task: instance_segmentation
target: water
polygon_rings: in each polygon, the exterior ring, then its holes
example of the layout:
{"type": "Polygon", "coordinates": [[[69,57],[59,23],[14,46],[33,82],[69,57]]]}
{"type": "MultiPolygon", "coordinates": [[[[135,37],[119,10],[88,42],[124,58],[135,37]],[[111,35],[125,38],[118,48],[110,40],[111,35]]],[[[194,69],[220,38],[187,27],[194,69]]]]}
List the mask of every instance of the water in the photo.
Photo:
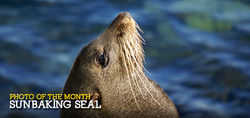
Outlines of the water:
{"type": "Polygon", "coordinates": [[[113,0],[94,1],[88,0],[0,0],[0,7],[0,93],[0,117],[16,117],[21,115],[25,117],[58,117],[58,111],[54,110],[26,110],[18,111],[8,110],[8,94],[12,92],[26,92],[33,93],[60,92],[63,86],[74,59],[82,47],[97,36],[103,31],[119,12],[125,11],[129,11],[144,31],[142,35],[146,41],[145,49],[147,65],[145,65],[150,73],[152,78],[164,88],[177,107],[181,117],[185,118],[206,117],[210,118],[212,117],[239,118],[250,117],[250,71],[250,2],[246,0],[174,0],[145,0],[117,2],[113,0]]]}

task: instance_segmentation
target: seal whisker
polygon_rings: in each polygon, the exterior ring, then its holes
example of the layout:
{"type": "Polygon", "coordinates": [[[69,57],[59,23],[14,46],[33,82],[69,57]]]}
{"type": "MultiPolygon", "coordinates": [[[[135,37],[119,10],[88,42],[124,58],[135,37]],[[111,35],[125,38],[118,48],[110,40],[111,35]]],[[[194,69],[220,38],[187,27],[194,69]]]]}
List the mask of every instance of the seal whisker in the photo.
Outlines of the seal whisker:
{"type": "MultiPolygon", "coordinates": [[[[153,87],[151,88],[154,88],[156,91],[156,88],[154,87],[153,86],[149,81],[145,75],[144,72],[142,72],[145,77],[143,77],[147,79],[147,83],[151,84],[149,85],[153,87]]],[[[138,37],[139,35],[139,39],[137,36],[136,39],[137,37],[140,41],[140,38],[142,40],[143,39],[139,33],[137,31],[136,33],[138,37]]],[[[143,65],[141,66],[143,69],[144,70],[150,75],[151,75],[143,65]]],[[[144,50],[142,48],[141,52],[143,53],[143,57],[144,55],[144,50]]],[[[143,58],[143,60],[145,64],[145,60],[143,58]]],[[[144,42],[145,42],[145,40],[141,41],[144,42]]],[[[158,101],[158,103],[159,103],[159,102],[158,101]]]]}
{"type": "MultiPolygon", "coordinates": [[[[146,85],[141,78],[142,78],[137,71],[136,73],[140,79],[144,86],[147,91],[153,99],[159,106],[160,104],[155,98],[149,90],[146,85]]],[[[143,77],[144,79],[148,79],[147,78],[144,74],[143,77]]],[[[142,71],[141,73],[143,73],[142,71]]],[[[151,85],[151,84],[150,83],[150,85],[151,85]]],[[[153,86],[153,88],[154,88],[154,87],[153,86]]]]}
{"type": "MultiPolygon", "coordinates": [[[[129,71],[126,63],[124,63],[125,69],[127,73],[127,75],[129,80],[129,84],[130,84],[131,91],[134,98],[135,99],[135,102],[140,111],[142,111],[142,109],[140,107],[138,103],[134,93],[134,94],[133,87],[132,87],[132,83],[131,82],[129,71]]],[[[123,58],[123,60],[124,62],[127,62],[125,61],[125,58],[123,58]]],[[[124,54],[125,57],[127,56],[124,54]]],[[[125,52],[124,52],[125,53],[125,52]]]]}
{"type": "Polygon", "coordinates": [[[139,105],[134,92],[132,85],[131,78],[132,80],[132,75],[129,73],[131,70],[130,64],[128,64],[126,63],[126,59],[130,59],[128,57],[128,55],[126,55],[127,49],[123,43],[124,42],[118,39],[119,44],[123,44],[120,46],[123,48],[120,49],[121,51],[123,64],[125,68],[126,72],[127,75],[129,80],[129,84],[131,89],[132,94],[136,104],[140,111],[142,111],[142,110],[139,105]]]}
{"type": "MultiPolygon", "coordinates": [[[[144,94],[143,94],[138,82],[137,77],[133,77],[135,79],[137,86],[144,100],[145,99],[144,94]]],[[[127,45],[124,46],[127,46],[127,48],[130,50],[131,53],[133,54],[131,56],[134,60],[137,60],[135,59],[132,49],[130,48],[131,46],[129,45],[129,43],[127,42],[127,45]],[[129,46],[127,46],[128,44],[129,46]]],[[[134,69],[135,68],[134,65],[132,64],[132,72],[135,72],[136,70],[134,69]]],[[[129,63],[132,63],[131,59],[128,59],[129,63]]],[[[137,65],[139,65],[137,64],[137,65]]]]}
{"type": "Polygon", "coordinates": [[[141,81],[147,91],[155,102],[159,105],[161,105],[160,104],[152,94],[147,87],[145,83],[142,79],[142,78],[147,79],[143,71],[144,67],[142,61],[144,56],[142,46],[137,42],[141,41],[142,42],[137,30],[134,31],[136,32],[131,33],[130,32],[128,36],[126,33],[126,36],[128,39],[124,41],[125,49],[125,54],[127,58],[126,58],[129,62],[132,67],[130,70],[136,74],[138,78],[140,78],[141,81]],[[135,67],[133,63],[135,63],[136,67],[135,67]]]}
{"type": "Polygon", "coordinates": [[[143,33],[145,33],[143,31],[139,26],[135,20],[133,20],[133,24],[134,23],[136,28],[143,33]]]}

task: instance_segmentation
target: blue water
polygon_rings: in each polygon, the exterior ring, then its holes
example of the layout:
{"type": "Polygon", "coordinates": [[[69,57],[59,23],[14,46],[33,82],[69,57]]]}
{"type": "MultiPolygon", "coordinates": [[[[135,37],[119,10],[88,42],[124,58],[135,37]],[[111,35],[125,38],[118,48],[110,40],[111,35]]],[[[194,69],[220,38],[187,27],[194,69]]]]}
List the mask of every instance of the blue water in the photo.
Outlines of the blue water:
{"type": "Polygon", "coordinates": [[[93,1],[89,0],[0,0],[0,7],[0,93],[0,117],[15,117],[20,116],[29,117],[58,117],[58,111],[54,110],[37,111],[33,110],[10,111],[8,107],[8,94],[14,92],[30,92],[34,93],[53,92],[60,92],[63,86],[74,60],[80,49],[90,41],[103,32],[119,12],[128,11],[138,23],[144,32],[142,35],[147,42],[144,46],[146,57],[146,67],[151,74],[149,76],[163,87],[176,105],[181,117],[185,118],[208,117],[206,118],[218,117],[227,118],[250,117],[250,6],[250,2],[246,0],[150,0],[131,0],[120,2],[112,0],[93,1]]]}

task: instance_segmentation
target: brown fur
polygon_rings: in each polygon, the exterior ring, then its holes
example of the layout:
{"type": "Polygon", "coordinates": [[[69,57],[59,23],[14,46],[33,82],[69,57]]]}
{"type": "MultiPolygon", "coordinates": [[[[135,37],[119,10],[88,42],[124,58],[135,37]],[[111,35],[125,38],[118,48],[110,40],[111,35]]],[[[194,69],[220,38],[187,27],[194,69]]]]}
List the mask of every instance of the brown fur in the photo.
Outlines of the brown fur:
{"type": "Polygon", "coordinates": [[[61,110],[60,114],[62,118],[73,117],[161,117],[174,118],[179,116],[175,107],[175,106],[161,87],[153,81],[147,78],[144,73],[143,61],[144,59],[144,54],[142,46],[143,40],[137,30],[139,27],[127,11],[119,14],[107,29],[96,39],[83,48],[77,57],[63,89],[63,93],[90,93],[92,94],[97,93],[101,96],[99,100],[102,104],[102,108],[99,110],[94,109],[86,110],[61,110]],[[108,66],[104,68],[96,61],[97,56],[104,51],[105,51],[109,60],[108,66]]]}

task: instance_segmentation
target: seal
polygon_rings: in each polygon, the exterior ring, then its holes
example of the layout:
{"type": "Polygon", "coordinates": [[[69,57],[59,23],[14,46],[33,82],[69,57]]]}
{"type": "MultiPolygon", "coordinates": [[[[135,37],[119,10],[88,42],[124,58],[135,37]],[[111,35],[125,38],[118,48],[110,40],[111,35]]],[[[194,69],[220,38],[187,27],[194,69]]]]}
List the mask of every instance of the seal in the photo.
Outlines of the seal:
{"type": "Polygon", "coordinates": [[[137,30],[142,31],[138,25],[128,12],[121,12],[101,35],[84,47],[82,49],[76,59],[63,89],[63,94],[76,94],[89,93],[92,95],[92,99],[97,100],[101,103],[101,109],[64,109],[60,110],[60,118],[83,117],[135,117],[133,118],[142,117],[160,117],[174,118],[179,117],[175,106],[161,87],[145,75],[144,60],[144,51],[142,45],[145,42],[137,30]]]}

